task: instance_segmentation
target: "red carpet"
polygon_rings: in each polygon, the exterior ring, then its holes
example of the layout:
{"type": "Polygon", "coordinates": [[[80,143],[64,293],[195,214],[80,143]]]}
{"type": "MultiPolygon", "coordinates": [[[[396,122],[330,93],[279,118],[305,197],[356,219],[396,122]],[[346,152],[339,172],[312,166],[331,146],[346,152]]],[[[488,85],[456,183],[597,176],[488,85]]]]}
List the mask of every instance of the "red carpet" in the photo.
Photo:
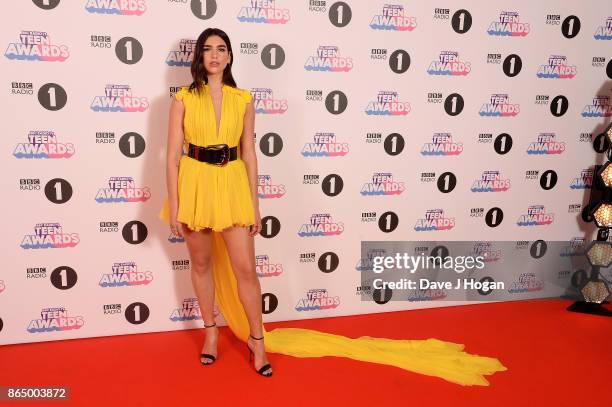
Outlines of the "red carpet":
{"type": "MultiPolygon", "coordinates": [[[[463,387],[437,378],[420,375],[396,368],[338,358],[300,359],[274,354],[268,354],[275,371],[272,378],[259,377],[247,363],[248,357],[245,345],[234,338],[227,327],[221,328],[218,360],[213,366],[201,367],[198,357],[204,334],[202,330],[146,334],[4,346],[0,348],[0,386],[64,385],[70,388],[70,401],[53,405],[104,406],[157,406],[202,405],[275,406],[416,405],[478,406],[482,405],[515,406],[533,405],[548,406],[605,405],[609,400],[612,323],[609,318],[567,312],[568,301],[544,300],[483,304],[422,310],[266,324],[268,330],[281,326],[310,328],[355,337],[365,335],[390,338],[419,339],[434,338],[466,344],[466,352],[499,358],[508,370],[487,377],[490,387],[463,387]]],[[[44,403],[5,402],[4,405],[39,405],[44,403]]]]}

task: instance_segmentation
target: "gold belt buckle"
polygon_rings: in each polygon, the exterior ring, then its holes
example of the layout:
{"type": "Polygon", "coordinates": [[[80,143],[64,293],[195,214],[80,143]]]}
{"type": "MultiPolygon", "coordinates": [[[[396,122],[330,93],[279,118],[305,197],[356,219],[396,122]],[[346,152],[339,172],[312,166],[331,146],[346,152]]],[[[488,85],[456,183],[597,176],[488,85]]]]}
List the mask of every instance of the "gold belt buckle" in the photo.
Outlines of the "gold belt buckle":
{"type": "Polygon", "coordinates": [[[222,151],[222,160],[219,162],[215,163],[211,163],[211,164],[221,166],[225,166],[229,161],[229,146],[226,144],[218,144],[214,145],[210,145],[205,148],[217,151],[222,151]]]}

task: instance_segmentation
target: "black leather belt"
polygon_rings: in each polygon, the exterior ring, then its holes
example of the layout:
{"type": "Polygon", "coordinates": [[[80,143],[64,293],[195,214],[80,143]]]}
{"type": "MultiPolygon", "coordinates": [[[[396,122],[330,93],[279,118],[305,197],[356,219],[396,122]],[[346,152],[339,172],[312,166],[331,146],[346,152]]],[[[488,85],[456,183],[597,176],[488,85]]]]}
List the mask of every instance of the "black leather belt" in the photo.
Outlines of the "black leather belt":
{"type": "Polygon", "coordinates": [[[204,147],[194,145],[189,142],[188,151],[188,156],[202,162],[204,162],[215,165],[224,166],[229,162],[237,159],[237,146],[231,147],[231,148],[226,144],[211,145],[204,147]]]}

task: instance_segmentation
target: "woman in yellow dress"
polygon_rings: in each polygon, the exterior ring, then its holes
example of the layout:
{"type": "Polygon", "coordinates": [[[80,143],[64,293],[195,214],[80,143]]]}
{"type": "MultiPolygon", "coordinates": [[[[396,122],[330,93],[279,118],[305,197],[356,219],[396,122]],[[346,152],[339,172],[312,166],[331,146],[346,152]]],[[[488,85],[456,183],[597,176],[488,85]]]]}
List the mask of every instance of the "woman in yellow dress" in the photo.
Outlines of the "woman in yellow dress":
{"type": "Polygon", "coordinates": [[[167,180],[168,198],[161,217],[168,219],[173,234],[184,237],[190,254],[193,286],[197,296],[206,332],[201,358],[202,364],[207,365],[216,361],[218,328],[215,323],[213,312],[215,294],[213,277],[214,235],[220,233],[231,260],[231,268],[236,276],[238,293],[250,326],[248,348],[255,357],[254,365],[256,372],[271,377],[272,369],[266,358],[263,340],[260,284],[255,270],[253,237],[262,229],[257,194],[257,162],[253,138],[255,113],[249,91],[238,89],[231,73],[233,55],[229,38],[222,30],[210,28],[204,31],[197,40],[191,70],[193,82],[189,88],[182,88],[175,96],[170,108],[167,150],[167,180]],[[187,147],[188,155],[183,155],[183,145],[187,147]]]}
{"type": "Polygon", "coordinates": [[[436,376],[461,385],[489,385],[484,376],[506,369],[497,359],[463,352],[464,345],[431,338],[425,340],[391,339],[363,336],[355,338],[299,328],[278,328],[267,332],[262,323],[260,286],[255,272],[254,251],[254,236],[262,230],[257,194],[257,162],[253,138],[255,112],[250,93],[237,87],[230,71],[234,57],[228,36],[220,29],[206,29],[197,40],[191,69],[193,84],[177,93],[170,107],[167,153],[167,182],[168,196],[159,216],[169,223],[173,234],[184,237],[190,254],[192,283],[199,302],[206,333],[201,359],[203,365],[215,362],[218,330],[213,316],[213,303],[217,302],[228,326],[239,339],[246,342],[256,371],[263,376],[271,376],[272,370],[265,351],[299,357],[339,356],[361,361],[384,364],[427,375],[436,376]],[[183,156],[184,144],[189,152],[183,156]]]}

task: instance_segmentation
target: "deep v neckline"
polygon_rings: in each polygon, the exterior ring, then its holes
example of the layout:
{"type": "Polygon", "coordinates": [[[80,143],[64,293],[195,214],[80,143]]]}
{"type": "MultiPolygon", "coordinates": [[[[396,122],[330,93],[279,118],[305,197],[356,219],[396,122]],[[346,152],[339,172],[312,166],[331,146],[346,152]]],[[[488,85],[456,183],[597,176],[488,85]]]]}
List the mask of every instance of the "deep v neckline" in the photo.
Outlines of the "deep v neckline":
{"type": "Polygon", "coordinates": [[[213,113],[214,127],[215,140],[218,140],[221,132],[220,132],[222,124],[223,118],[223,109],[226,97],[225,92],[225,84],[223,84],[221,88],[221,100],[219,116],[219,120],[217,122],[217,115],[212,97],[210,90],[210,86],[207,85],[208,89],[208,95],[211,107],[213,113]]]}

